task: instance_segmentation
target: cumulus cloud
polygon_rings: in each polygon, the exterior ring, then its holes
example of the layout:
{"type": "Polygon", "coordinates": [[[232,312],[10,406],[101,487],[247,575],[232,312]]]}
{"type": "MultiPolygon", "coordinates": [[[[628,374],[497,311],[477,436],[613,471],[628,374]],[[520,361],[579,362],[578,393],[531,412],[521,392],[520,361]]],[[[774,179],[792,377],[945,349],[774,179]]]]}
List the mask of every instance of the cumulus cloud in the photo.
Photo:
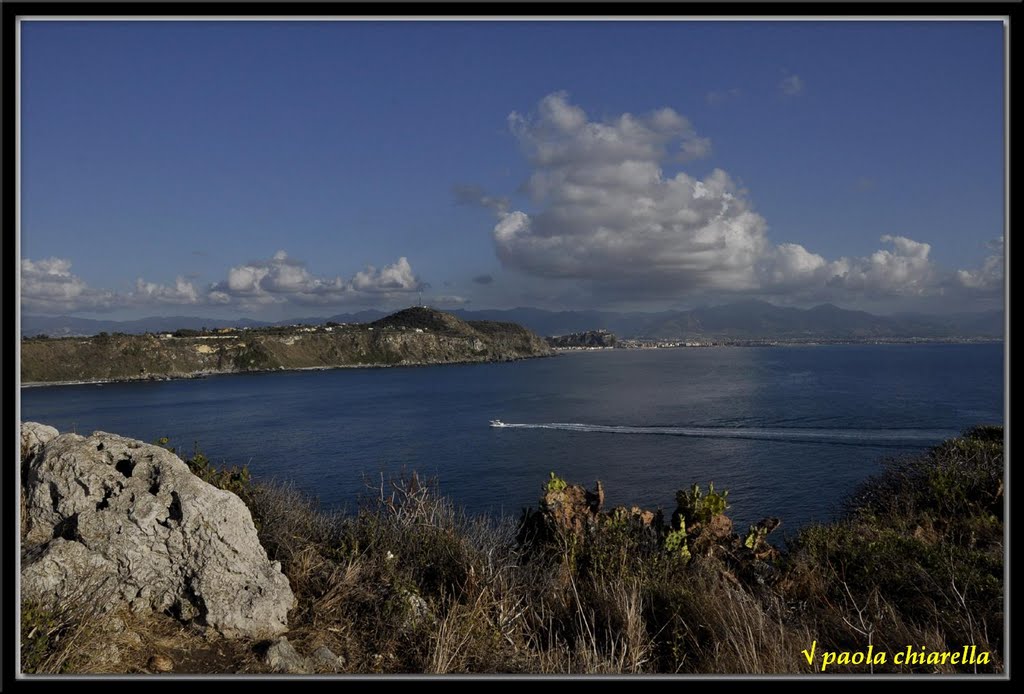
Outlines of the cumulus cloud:
{"type": "Polygon", "coordinates": [[[762,286],[774,290],[792,290],[815,284],[823,284],[842,271],[842,267],[827,262],[824,257],[809,251],[799,244],[783,243],[767,251],[759,268],[759,273],[762,286]]]}
{"type": "Polygon", "coordinates": [[[486,285],[492,284],[494,280],[493,276],[489,274],[481,274],[473,277],[472,281],[477,284],[486,285]]]}
{"type": "Polygon", "coordinates": [[[878,250],[869,257],[852,262],[842,259],[832,264],[837,271],[828,284],[879,295],[926,295],[936,290],[936,270],[929,258],[931,246],[902,236],[883,235],[880,240],[893,246],[893,250],[878,250]]]}
{"type": "Polygon", "coordinates": [[[288,301],[299,303],[319,303],[325,299],[337,298],[352,290],[350,285],[339,277],[331,278],[322,278],[311,275],[303,262],[288,257],[286,251],[278,251],[271,259],[252,261],[229,269],[226,279],[211,286],[207,295],[212,303],[223,304],[238,302],[247,306],[281,303],[288,301]]]}
{"type": "Polygon", "coordinates": [[[804,82],[798,75],[794,74],[785,77],[779,82],[778,87],[781,93],[786,96],[796,96],[801,94],[804,89],[804,82]]]}
{"type": "Polygon", "coordinates": [[[940,270],[932,261],[930,244],[892,233],[879,237],[882,247],[864,256],[830,260],[798,244],[769,242],[766,220],[754,210],[745,193],[724,170],[717,168],[702,178],[663,169],[670,162],[681,162],[708,149],[687,119],[668,107],[642,116],[626,113],[611,119],[593,120],[562,91],[546,96],[532,115],[510,114],[508,123],[534,169],[525,186],[535,210],[499,209],[492,233],[497,255],[504,265],[540,278],[577,280],[596,293],[625,299],[676,299],[699,293],[787,294],[789,298],[841,300],[940,295],[957,289],[993,287],[1001,282],[1001,259],[991,258],[979,269],[951,273],[940,270]]]}
{"type": "Polygon", "coordinates": [[[174,287],[147,282],[141,278],[137,280],[135,290],[129,294],[129,298],[137,300],[141,303],[151,302],[161,304],[200,304],[200,295],[192,283],[187,281],[183,276],[177,276],[174,287]]]}
{"type": "Polygon", "coordinates": [[[424,284],[416,277],[409,262],[405,257],[401,257],[396,263],[384,267],[379,270],[372,266],[356,274],[353,280],[352,285],[356,291],[376,293],[409,292],[418,291],[424,288],[424,284]]]}
{"type": "Polygon", "coordinates": [[[234,305],[247,310],[275,304],[325,305],[361,303],[367,305],[377,304],[424,289],[429,286],[418,278],[407,258],[401,257],[394,263],[378,268],[370,265],[350,278],[314,276],[302,261],[291,258],[282,250],[268,260],[255,260],[230,268],[225,279],[201,288],[180,274],[170,286],[137,278],[133,289],[123,293],[89,287],[85,281],[71,273],[71,261],[58,258],[21,260],[21,299],[24,310],[48,313],[95,311],[175,305],[234,305]]]}
{"type": "Polygon", "coordinates": [[[493,234],[499,258],[507,265],[543,277],[614,281],[643,286],[680,289],[690,287],[753,288],[757,281],[755,266],[767,246],[764,220],[752,210],[727,173],[718,168],[701,180],[682,172],[666,177],[660,162],[705,147],[688,120],[668,107],[639,117],[628,113],[607,122],[589,121],[581,109],[570,104],[564,91],[544,97],[535,117],[511,114],[509,122],[535,168],[526,186],[542,210],[532,215],[519,210],[501,213],[493,234]]]}
{"type": "Polygon", "coordinates": [[[1003,290],[1004,240],[1002,236],[986,244],[993,253],[986,258],[981,266],[973,270],[957,270],[956,275],[956,281],[967,290],[984,293],[997,293],[1003,290]]]}
{"type": "Polygon", "coordinates": [[[249,306],[289,302],[301,304],[333,304],[350,303],[371,298],[387,298],[422,290],[426,285],[415,274],[407,258],[401,257],[395,263],[379,268],[370,266],[359,272],[349,281],[341,277],[317,277],[310,273],[304,262],[291,258],[283,251],[278,251],[271,259],[253,261],[231,268],[226,279],[211,286],[209,296],[210,302],[223,304],[236,302],[249,306]]]}
{"type": "Polygon", "coordinates": [[[21,294],[23,307],[28,310],[46,312],[63,312],[77,310],[104,310],[112,307],[119,298],[112,292],[90,288],[84,280],[71,273],[71,262],[66,259],[52,257],[35,261],[28,259],[21,259],[21,294]]]}
{"type": "Polygon", "coordinates": [[[21,259],[21,303],[24,310],[44,313],[101,312],[122,308],[150,305],[183,305],[204,303],[204,298],[194,285],[182,276],[177,277],[174,285],[169,286],[138,279],[133,290],[123,293],[111,290],[91,287],[82,279],[71,272],[71,260],[58,258],[49,258],[36,261],[29,259],[21,259]]]}
{"type": "Polygon", "coordinates": [[[783,290],[801,292],[819,297],[844,298],[859,296],[874,298],[935,295],[945,292],[945,277],[930,259],[931,246],[902,236],[882,235],[880,242],[891,245],[891,249],[879,249],[867,257],[843,258],[831,262],[797,244],[780,244],[769,251],[762,266],[762,288],[768,292],[783,290]]]}

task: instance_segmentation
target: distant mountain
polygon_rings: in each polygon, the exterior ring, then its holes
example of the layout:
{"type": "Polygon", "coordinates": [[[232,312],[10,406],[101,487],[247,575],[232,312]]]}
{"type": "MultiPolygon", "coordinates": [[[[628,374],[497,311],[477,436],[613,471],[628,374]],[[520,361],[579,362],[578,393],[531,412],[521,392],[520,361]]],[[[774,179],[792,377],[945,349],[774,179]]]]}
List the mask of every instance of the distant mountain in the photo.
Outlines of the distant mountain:
{"type": "Polygon", "coordinates": [[[629,313],[591,310],[554,312],[540,309],[519,307],[514,309],[496,310],[457,310],[451,312],[467,320],[492,320],[514,322],[525,326],[538,334],[549,336],[564,335],[604,329],[621,336],[630,336],[639,334],[650,324],[677,315],[678,311],[667,311],[655,313],[633,312],[629,313]]]}
{"type": "Polygon", "coordinates": [[[831,339],[1000,337],[1002,333],[1002,311],[953,316],[928,316],[924,315],[878,316],[867,312],[843,309],[830,304],[824,304],[808,309],[780,307],[761,301],[742,301],[721,306],[697,308],[645,326],[638,337],[663,338],[669,339],[706,337],[744,339],[831,339]]]}
{"type": "MultiPolygon", "coordinates": [[[[551,336],[606,330],[625,338],[685,339],[690,338],[753,339],[793,339],[954,338],[1003,337],[1004,316],[1003,310],[945,315],[903,314],[880,316],[862,311],[843,309],[831,304],[824,304],[808,309],[776,306],[764,301],[748,300],[711,307],[701,307],[685,311],[665,311],[653,313],[597,311],[553,311],[524,307],[500,310],[457,310],[449,312],[465,321],[493,321],[517,323],[540,335],[551,336]]],[[[371,323],[387,316],[383,311],[367,310],[353,313],[270,322],[241,319],[235,321],[193,317],[154,317],[128,321],[93,320],[68,316],[50,317],[22,315],[22,336],[45,334],[55,337],[73,335],[94,335],[100,332],[136,334],[147,332],[171,332],[180,328],[259,327],[278,325],[335,323],[371,323]]]]}
{"type": "Polygon", "coordinates": [[[926,323],[939,326],[948,331],[968,335],[989,335],[1002,336],[1004,332],[1005,313],[1001,310],[995,310],[978,313],[959,313],[942,316],[926,315],[910,313],[896,314],[892,317],[901,321],[909,322],[926,323]]]}

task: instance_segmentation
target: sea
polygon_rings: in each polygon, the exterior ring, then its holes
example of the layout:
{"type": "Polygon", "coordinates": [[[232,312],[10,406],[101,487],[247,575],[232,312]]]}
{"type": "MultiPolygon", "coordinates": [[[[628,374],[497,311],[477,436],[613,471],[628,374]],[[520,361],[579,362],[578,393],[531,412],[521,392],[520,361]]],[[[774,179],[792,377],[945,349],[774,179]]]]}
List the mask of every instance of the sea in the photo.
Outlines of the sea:
{"type": "Polygon", "coordinates": [[[675,491],[696,484],[728,490],[729,514],[740,528],[769,515],[780,518],[786,536],[808,523],[833,519],[858,485],[883,469],[884,461],[919,453],[975,424],[1004,423],[1004,344],[815,345],[582,351],[516,362],[418,367],[342,369],[228,375],[186,380],[22,388],[20,417],[84,435],[99,430],[148,441],[164,437],[186,454],[198,448],[217,465],[247,465],[255,479],[292,483],[328,508],[351,511],[391,488],[388,481],[415,472],[472,514],[518,516],[524,507],[535,505],[551,472],[572,483],[605,485],[607,504],[673,510],[675,491]]]}

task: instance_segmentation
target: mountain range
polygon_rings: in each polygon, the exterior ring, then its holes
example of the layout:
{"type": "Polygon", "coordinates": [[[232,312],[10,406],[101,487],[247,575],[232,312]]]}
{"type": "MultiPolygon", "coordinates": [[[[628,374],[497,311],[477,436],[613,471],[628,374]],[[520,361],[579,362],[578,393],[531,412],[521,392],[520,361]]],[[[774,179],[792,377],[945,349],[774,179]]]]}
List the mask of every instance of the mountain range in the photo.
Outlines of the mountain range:
{"type": "MultiPolygon", "coordinates": [[[[486,320],[518,323],[540,335],[551,336],[603,329],[625,338],[680,339],[839,339],[902,338],[999,338],[1003,336],[1004,316],[1003,310],[943,315],[912,314],[908,313],[885,316],[824,304],[808,309],[776,306],[765,301],[749,300],[711,307],[657,312],[555,311],[532,308],[481,310],[457,310],[449,312],[464,320],[486,320]]],[[[153,317],[124,321],[99,320],[65,316],[54,317],[22,315],[21,334],[27,336],[46,334],[52,337],[119,332],[129,334],[167,332],[182,328],[261,327],[277,325],[336,323],[368,323],[384,317],[386,312],[368,310],[355,313],[267,322],[244,318],[235,321],[185,316],[153,317]]]]}

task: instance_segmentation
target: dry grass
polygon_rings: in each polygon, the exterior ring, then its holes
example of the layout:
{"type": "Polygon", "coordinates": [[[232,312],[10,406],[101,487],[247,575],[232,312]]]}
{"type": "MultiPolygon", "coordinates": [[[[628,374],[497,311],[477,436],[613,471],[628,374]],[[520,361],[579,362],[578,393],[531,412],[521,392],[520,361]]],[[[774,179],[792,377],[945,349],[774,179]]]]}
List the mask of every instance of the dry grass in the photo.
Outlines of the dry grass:
{"type": "Polygon", "coordinates": [[[109,581],[86,575],[69,592],[47,604],[24,600],[21,605],[21,668],[25,673],[44,674],[102,670],[116,646],[108,637],[118,617],[102,609],[111,588],[109,581]]]}
{"type": "MultiPolygon", "coordinates": [[[[1001,446],[959,438],[957,444],[937,449],[933,458],[896,464],[885,477],[869,482],[844,520],[807,527],[771,567],[769,579],[751,578],[719,553],[686,560],[649,533],[628,525],[608,525],[570,543],[530,546],[519,543],[515,519],[470,518],[418,476],[375,481],[370,495],[353,515],[328,512],[290,486],[250,485],[243,492],[270,558],[280,561],[299,602],[289,616],[289,639],[304,655],[323,645],[344,658],[347,673],[751,673],[805,673],[813,670],[800,652],[816,640],[818,650],[864,650],[870,645],[892,653],[910,646],[955,651],[970,643],[993,653],[993,663],[978,671],[1002,672],[1002,595],[1001,446]]],[[[141,644],[120,647],[122,671],[145,672],[144,658],[159,651],[192,672],[257,672],[264,668],[252,643],[225,641],[162,617],[121,630],[141,634],[141,644]]],[[[73,658],[83,643],[105,638],[94,615],[60,609],[49,616],[46,646],[32,650],[34,672],[101,671],[113,665],[73,658]]],[[[915,671],[972,672],[969,666],[912,667],[915,671]]],[[[833,670],[864,673],[871,668],[850,665],[833,670]]],[[[898,671],[891,663],[877,671],[898,671]]]]}

